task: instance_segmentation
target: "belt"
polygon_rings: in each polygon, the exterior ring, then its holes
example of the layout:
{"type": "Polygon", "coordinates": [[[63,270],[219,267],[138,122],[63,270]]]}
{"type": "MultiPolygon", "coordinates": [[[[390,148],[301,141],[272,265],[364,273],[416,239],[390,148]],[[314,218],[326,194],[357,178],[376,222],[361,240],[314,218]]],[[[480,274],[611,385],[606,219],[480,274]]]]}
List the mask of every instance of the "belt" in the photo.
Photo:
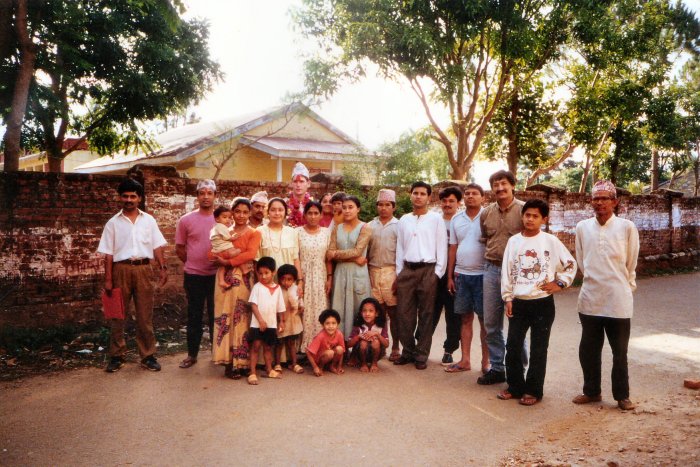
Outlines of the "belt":
{"type": "Polygon", "coordinates": [[[418,269],[423,267],[432,266],[434,267],[436,263],[424,262],[412,262],[404,261],[404,265],[408,268],[412,270],[418,269]]]}
{"type": "Polygon", "coordinates": [[[488,262],[498,267],[502,267],[502,260],[498,260],[486,259],[488,262]]]}
{"type": "Polygon", "coordinates": [[[142,259],[136,259],[134,260],[130,259],[114,262],[117,264],[128,264],[134,266],[142,265],[146,265],[149,264],[150,260],[149,258],[144,258],[142,259]]]}

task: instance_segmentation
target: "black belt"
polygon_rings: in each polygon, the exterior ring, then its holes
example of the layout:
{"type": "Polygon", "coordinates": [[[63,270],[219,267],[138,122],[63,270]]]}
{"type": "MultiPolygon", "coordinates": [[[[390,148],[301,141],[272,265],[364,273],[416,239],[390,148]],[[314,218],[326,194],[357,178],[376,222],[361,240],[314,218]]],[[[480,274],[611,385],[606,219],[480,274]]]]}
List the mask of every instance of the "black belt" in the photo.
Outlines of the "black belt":
{"type": "Polygon", "coordinates": [[[135,266],[141,265],[145,265],[149,264],[150,260],[149,258],[145,258],[141,259],[133,260],[129,259],[116,262],[116,264],[127,264],[135,266]]]}
{"type": "Polygon", "coordinates": [[[412,270],[413,270],[428,266],[432,266],[434,267],[436,263],[424,262],[412,262],[404,261],[404,265],[408,268],[412,270]]]}

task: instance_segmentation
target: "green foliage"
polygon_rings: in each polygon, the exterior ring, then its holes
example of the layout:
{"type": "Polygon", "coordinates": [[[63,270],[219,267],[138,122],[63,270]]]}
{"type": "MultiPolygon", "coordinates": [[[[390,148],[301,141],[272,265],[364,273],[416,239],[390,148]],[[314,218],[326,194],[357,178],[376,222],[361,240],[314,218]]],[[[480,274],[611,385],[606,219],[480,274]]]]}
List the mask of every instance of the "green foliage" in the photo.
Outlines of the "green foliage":
{"type": "Polygon", "coordinates": [[[427,131],[406,132],[393,142],[387,142],[380,146],[378,152],[387,156],[379,167],[379,174],[380,183],[384,185],[407,186],[418,180],[424,180],[434,183],[448,178],[450,169],[444,147],[430,138],[427,131]]]}
{"type": "MultiPolygon", "coordinates": [[[[161,118],[182,110],[205,95],[221,76],[218,65],[210,58],[208,50],[208,25],[200,20],[183,20],[177,14],[177,9],[182,9],[182,1],[148,0],[85,1],[47,0],[42,2],[30,2],[29,21],[38,51],[22,137],[26,147],[37,147],[47,150],[55,157],[60,155],[60,148],[55,145],[69,131],[88,135],[89,144],[102,153],[109,153],[144,140],[134,122],[161,118]]],[[[4,118],[8,114],[14,90],[14,81],[20,59],[16,47],[9,56],[0,60],[0,106],[4,118]]]]}

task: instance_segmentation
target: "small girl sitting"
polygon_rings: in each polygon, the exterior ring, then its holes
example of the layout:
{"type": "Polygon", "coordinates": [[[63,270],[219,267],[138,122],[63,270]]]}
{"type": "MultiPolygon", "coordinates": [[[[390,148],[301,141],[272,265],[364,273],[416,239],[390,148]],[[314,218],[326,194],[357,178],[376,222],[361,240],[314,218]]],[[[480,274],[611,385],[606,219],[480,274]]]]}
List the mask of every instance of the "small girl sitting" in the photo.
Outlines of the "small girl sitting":
{"type": "Polygon", "coordinates": [[[285,310],[284,314],[285,322],[285,327],[283,331],[278,334],[278,342],[276,348],[276,364],[274,369],[279,372],[283,371],[280,363],[283,346],[285,348],[289,364],[295,373],[300,374],[304,372],[303,367],[297,363],[297,357],[296,350],[297,342],[303,330],[303,324],[301,318],[301,314],[303,311],[303,304],[302,299],[298,298],[298,292],[296,283],[298,279],[298,272],[296,267],[290,264],[284,264],[278,268],[277,275],[278,283],[281,287],[285,305],[285,310]]]}
{"type": "Polygon", "coordinates": [[[352,348],[352,358],[359,358],[361,372],[379,372],[377,361],[384,355],[389,344],[386,326],[386,318],[385,313],[379,302],[374,297],[370,297],[363,300],[353,322],[353,328],[348,341],[348,347],[352,348]]]}
{"type": "MultiPolygon", "coordinates": [[[[232,243],[239,235],[231,232],[233,224],[233,213],[227,206],[219,206],[214,211],[214,217],[217,224],[210,230],[210,238],[212,249],[212,254],[223,259],[232,259],[240,253],[240,250],[236,249],[232,243]]],[[[219,268],[217,275],[217,283],[222,287],[227,289],[232,286],[226,277],[226,272],[231,273],[230,268],[219,268]]]]}

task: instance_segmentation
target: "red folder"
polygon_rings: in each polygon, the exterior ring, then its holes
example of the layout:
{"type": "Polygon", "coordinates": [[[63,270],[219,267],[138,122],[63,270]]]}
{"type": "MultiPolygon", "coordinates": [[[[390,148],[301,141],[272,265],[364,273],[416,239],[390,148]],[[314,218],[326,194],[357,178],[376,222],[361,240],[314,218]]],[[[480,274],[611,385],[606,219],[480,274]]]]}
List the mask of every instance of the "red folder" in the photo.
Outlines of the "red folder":
{"type": "Polygon", "coordinates": [[[111,292],[111,296],[107,294],[105,290],[102,291],[102,297],[103,310],[105,319],[125,319],[125,314],[124,305],[121,290],[120,288],[114,288],[111,292]]]}

